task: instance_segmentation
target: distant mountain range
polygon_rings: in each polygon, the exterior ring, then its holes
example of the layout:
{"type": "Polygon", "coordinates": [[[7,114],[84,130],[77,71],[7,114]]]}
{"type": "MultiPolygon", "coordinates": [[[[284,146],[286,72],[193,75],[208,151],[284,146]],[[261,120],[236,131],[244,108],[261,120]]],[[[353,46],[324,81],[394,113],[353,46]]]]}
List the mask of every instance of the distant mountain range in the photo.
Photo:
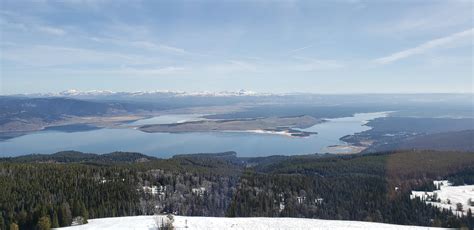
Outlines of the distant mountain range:
{"type": "Polygon", "coordinates": [[[206,91],[192,92],[178,91],[166,90],[146,91],[124,92],[117,92],[105,90],[101,90],[81,91],[73,89],[68,90],[56,93],[44,93],[24,94],[20,94],[24,96],[41,97],[81,97],[114,96],[143,96],[147,95],[164,96],[174,96],[178,97],[189,96],[221,97],[238,96],[260,96],[281,95],[279,94],[263,93],[259,93],[242,89],[237,91],[222,91],[216,92],[206,91]]]}

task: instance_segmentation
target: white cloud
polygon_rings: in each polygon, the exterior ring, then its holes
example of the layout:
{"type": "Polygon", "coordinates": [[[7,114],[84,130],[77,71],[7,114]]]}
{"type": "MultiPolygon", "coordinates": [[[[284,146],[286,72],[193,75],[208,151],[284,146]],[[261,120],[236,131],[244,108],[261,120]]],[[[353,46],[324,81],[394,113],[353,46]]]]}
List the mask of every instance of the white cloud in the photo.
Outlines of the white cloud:
{"type": "Polygon", "coordinates": [[[343,63],[335,60],[325,60],[296,56],[291,58],[295,61],[286,60],[283,62],[268,61],[262,60],[253,60],[252,62],[241,60],[229,60],[224,63],[219,63],[212,65],[205,66],[203,70],[218,74],[245,73],[254,73],[267,74],[269,77],[276,73],[283,73],[308,72],[324,70],[329,70],[338,69],[344,67],[343,63]]]}
{"type": "Polygon", "coordinates": [[[343,64],[335,60],[326,60],[309,58],[296,56],[297,57],[293,57],[294,59],[302,61],[303,62],[295,64],[289,66],[289,70],[296,71],[304,72],[320,70],[327,69],[335,69],[342,68],[343,64]]]}
{"type": "Polygon", "coordinates": [[[375,63],[380,64],[386,64],[397,61],[401,59],[407,58],[414,55],[423,53],[435,48],[446,46],[463,40],[467,38],[471,39],[474,32],[474,28],[472,28],[467,30],[449,35],[449,36],[431,40],[424,43],[413,48],[408,49],[398,52],[392,54],[384,57],[379,58],[374,60],[375,63]]]}
{"type": "Polygon", "coordinates": [[[125,68],[114,71],[109,72],[109,73],[113,73],[125,75],[168,75],[181,74],[186,73],[186,69],[184,67],[166,66],[168,67],[156,68],[125,68]]]}
{"type": "Polygon", "coordinates": [[[47,69],[58,73],[77,74],[81,75],[108,76],[126,76],[130,77],[139,76],[168,76],[180,74],[185,74],[189,73],[186,68],[182,67],[173,66],[157,67],[159,68],[142,67],[138,68],[125,66],[125,67],[116,68],[98,69],[78,69],[62,68],[60,67],[47,69]]]}
{"type": "Polygon", "coordinates": [[[140,41],[128,42],[122,41],[122,43],[128,43],[133,46],[147,49],[157,49],[159,46],[151,42],[145,41],[140,41]]]}
{"type": "Polygon", "coordinates": [[[191,54],[187,52],[183,49],[167,45],[158,45],[158,49],[161,50],[170,52],[180,54],[191,54]]]}
{"type": "Polygon", "coordinates": [[[289,51],[291,53],[298,52],[303,50],[308,49],[314,46],[315,45],[308,45],[306,46],[294,49],[289,51]]]}
{"type": "Polygon", "coordinates": [[[40,32],[58,36],[60,35],[64,35],[67,33],[64,29],[56,27],[51,26],[46,23],[40,19],[33,17],[29,15],[19,14],[14,12],[8,11],[0,11],[0,25],[10,29],[18,30],[24,32],[34,32],[38,31],[40,32]]]}
{"type": "Polygon", "coordinates": [[[34,67],[48,67],[64,65],[75,65],[96,64],[98,63],[116,66],[124,65],[149,64],[156,64],[160,61],[155,58],[128,54],[124,53],[101,51],[79,48],[59,46],[35,45],[37,46],[19,47],[14,47],[2,50],[2,58],[11,61],[34,67]]]}
{"type": "Polygon", "coordinates": [[[206,55],[187,51],[184,49],[164,44],[161,44],[150,41],[144,40],[134,41],[124,40],[116,38],[104,37],[85,37],[88,39],[96,42],[105,43],[112,43],[119,46],[132,47],[148,50],[152,50],[164,52],[179,55],[183,55],[208,56],[206,55]]]}
{"type": "Polygon", "coordinates": [[[66,30],[60,28],[47,25],[48,24],[38,22],[31,19],[27,20],[28,19],[21,19],[24,21],[12,20],[8,19],[4,17],[0,17],[0,24],[5,31],[2,32],[8,32],[6,33],[12,32],[9,30],[20,31],[23,33],[32,33],[39,32],[57,36],[61,36],[67,34],[66,30]]]}
{"type": "Polygon", "coordinates": [[[256,72],[257,70],[257,66],[251,63],[245,61],[237,60],[230,60],[224,63],[220,63],[204,67],[205,70],[208,71],[215,73],[221,74],[225,74],[237,72],[256,72]]]}
{"type": "MultiPolygon", "coordinates": [[[[126,67],[128,66],[113,68],[102,68],[98,69],[94,68],[70,68],[66,66],[59,66],[57,67],[50,67],[43,69],[38,70],[43,73],[52,74],[79,76],[111,77],[160,77],[173,76],[187,74],[191,73],[187,68],[178,66],[168,66],[155,68],[151,67],[126,67]]],[[[37,74],[38,69],[34,69],[37,74]]]]}
{"type": "Polygon", "coordinates": [[[191,54],[183,49],[167,45],[161,44],[157,44],[153,42],[147,41],[136,41],[132,42],[128,42],[133,46],[140,47],[140,48],[149,49],[158,50],[171,53],[178,54],[191,54]]]}
{"type": "Polygon", "coordinates": [[[66,31],[62,29],[48,26],[38,26],[35,28],[39,31],[44,32],[49,34],[61,36],[66,34],[66,31]]]}
{"type": "Polygon", "coordinates": [[[248,62],[236,60],[230,60],[229,63],[231,63],[231,64],[239,67],[245,70],[254,71],[258,70],[257,69],[257,67],[255,65],[248,62]]]}
{"type": "Polygon", "coordinates": [[[441,1],[437,2],[432,2],[415,7],[411,7],[404,10],[399,10],[393,19],[388,15],[378,22],[375,22],[366,29],[371,33],[393,36],[411,36],[430,31],[441,31],[442,29],[461,28],[472,24],[472,2],[468,1],[441,1]]]}

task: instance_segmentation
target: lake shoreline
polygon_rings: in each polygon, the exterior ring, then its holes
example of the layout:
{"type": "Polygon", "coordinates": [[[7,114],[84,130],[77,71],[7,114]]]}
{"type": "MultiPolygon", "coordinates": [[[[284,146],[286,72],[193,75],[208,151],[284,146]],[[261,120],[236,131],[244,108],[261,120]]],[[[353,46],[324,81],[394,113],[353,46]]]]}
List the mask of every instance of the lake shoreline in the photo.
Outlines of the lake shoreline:
{"type": "MultiPolygon", "coordinates": [[[[108,152],[119,151],[140,152],[153,156],[166,158],[178,154],[198,152],[215,152],[234,151],[243,157],[253,156],[284,155],[322,154],[329,153],[341,154],[356,153],[355,148],[345,146],[346,143],[340,140],[342,136],[354,134],[371,128],[364,125],[367,121],[383,115],[379,113],[365,113],[347,117],[332,119],[317,119],[318,123],[308,128],[303,128],[309,125],[292,128],[298,132],[293,132],[287,127],[276,127],[281,124],[278,119],[272,118],[273,129],[266,126],[254,127],[242,127],[238,130],[232,129],[227,126],[225,130],[199,130],[192,132],[176,132],[172,133],[162,132],[149,133],[141,131],[137,128],[147,124],[155,124],[184,123],[190,121],[196,122],[200,114],[185,114],[149,116],[134,122],[121,123],[87,131],[88,127],[81,127],[85,130],[74,132],[69,132],[54,130],[46,130],[30,133],[4,141],[0,141],[0,156],[13,156],[34,153],[48,153],[74,149],[78,151],[89,152],[108,152]],[[327,146],[333,146],[328,152],[327,146]],[[331,151],[339,148],[343,151],[331,151]],[[305,132],[311,135],[308,135],[299,132],[305,132]]],[[[295,118],[290,118],[286,123],[295,125],[295,118]]],[[[312,122],[316,121],[313,117],[312,122]]],[[[236,125],[240,123],[232,123],[236,125]]],[[[57,127],[61,129],[65,127],[57,127]]]]}

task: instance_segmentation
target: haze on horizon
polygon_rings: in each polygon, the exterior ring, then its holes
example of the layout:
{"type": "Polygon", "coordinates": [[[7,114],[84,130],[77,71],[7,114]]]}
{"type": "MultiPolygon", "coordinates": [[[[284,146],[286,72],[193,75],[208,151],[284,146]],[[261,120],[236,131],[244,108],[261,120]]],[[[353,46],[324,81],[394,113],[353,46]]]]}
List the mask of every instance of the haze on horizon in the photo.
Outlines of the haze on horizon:
{"type": "Polygon", "coordinates": [[[233,91],[244,89],[259,92],[285,93],[290,92],[331,93],[473,93],[473,40],[474,34],[473,1],[365,1],[359,0],[321,1],[108,1],[71,0],[67,1],[24,1],[2,0],[0,6],[0,94],[55,92],[71,89],[81,90],[142,91],[165,90],[202,91],[233,91]]]}

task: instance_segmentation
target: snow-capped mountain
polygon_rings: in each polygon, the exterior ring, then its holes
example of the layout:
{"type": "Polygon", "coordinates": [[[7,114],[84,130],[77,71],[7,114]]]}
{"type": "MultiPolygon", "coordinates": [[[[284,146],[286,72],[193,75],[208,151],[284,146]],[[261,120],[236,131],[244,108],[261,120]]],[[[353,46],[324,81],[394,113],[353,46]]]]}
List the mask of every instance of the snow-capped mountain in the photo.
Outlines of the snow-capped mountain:
{"type": "Polygon", "coordinates": [[[81,91],[73,89],[68,90],[55,93],[26,94],[24,96],[34,96],[57,97],[92,97],[115,96],[127,96],[131,97],[142,96],[192,96],[215,97],[221,97],[244,96],[268,96],[275,95],[277,94],[263,93],[259,93],[242,89],[237,91],[221,91],[217,92],[209,91],[187,92],[183,91],[161,90],[151,91],[120,92],[116,92],[105,90],[101,90],[81,91]]]}
{"type": "Polygon", "coordinates": [[[95,95],[97,96],[102,95],[110,95],[115,94],[115,92],[103,90],[82,91],[81,91],[73,89],[69,89],[71,90],[68,90],[57,93],[59,97],[60,96],[76,96],[87,95],[91,96],[95,95]]]}

